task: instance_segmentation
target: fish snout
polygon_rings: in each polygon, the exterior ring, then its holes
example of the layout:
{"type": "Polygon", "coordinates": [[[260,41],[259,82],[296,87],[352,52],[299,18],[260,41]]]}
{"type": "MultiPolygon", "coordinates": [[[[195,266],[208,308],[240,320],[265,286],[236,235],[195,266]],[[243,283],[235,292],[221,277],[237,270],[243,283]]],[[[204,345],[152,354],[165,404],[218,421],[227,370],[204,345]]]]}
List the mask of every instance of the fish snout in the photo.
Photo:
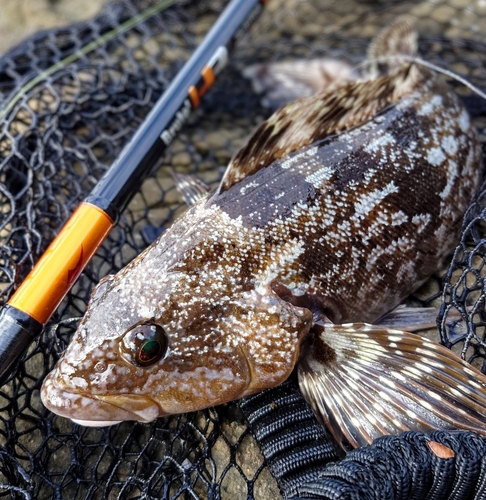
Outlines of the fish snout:
{"type": "Polygon", "coordinates": [[[51,372],[44,381],[41,390],[41,398],[44,405],[55,414],[68,418],[81,425],[99,427],[113,425],[126,420],[135,420],[145,422],[149,422],[161,416],[160,408],[150,397],[137,395],[114,395],[110,396],[100,395],[87,395],[74,390],[70,387],[60,382],[55,373],[51,372]]]}

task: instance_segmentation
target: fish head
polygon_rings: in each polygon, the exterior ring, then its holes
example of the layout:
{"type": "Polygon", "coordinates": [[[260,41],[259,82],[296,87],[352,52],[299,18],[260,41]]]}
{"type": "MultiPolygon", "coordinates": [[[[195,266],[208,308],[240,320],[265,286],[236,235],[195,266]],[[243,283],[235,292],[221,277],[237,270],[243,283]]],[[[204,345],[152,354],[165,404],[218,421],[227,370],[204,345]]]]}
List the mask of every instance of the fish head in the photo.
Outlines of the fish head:
{"type": "Polygon", "coordinates": [[[45,378],[41,393],[42,401],[47,408],[82,425],[93,426],[111,425],[126,420],[151,421],[162,416],[198,410],[240,398],[263,388],[277,385],[289,376],[297,360],[299,340],[309,329],[312,318],[311,312],[293,306],[280,299],[271,291],[246,291],[220,296],[210,289],[206,294],[198,293],[184,274],[176,273],[161,279],[165,288],[157,293],[157,305],[152,308],[150,300],[155,294],[147,280],[145,294],[142,286],[135,293],[121,274],[105,278],[93,292],[87,311],[72,340],[53,371],[45,378]],[[192,298],[180,290],[192,290],[192,298]]]}

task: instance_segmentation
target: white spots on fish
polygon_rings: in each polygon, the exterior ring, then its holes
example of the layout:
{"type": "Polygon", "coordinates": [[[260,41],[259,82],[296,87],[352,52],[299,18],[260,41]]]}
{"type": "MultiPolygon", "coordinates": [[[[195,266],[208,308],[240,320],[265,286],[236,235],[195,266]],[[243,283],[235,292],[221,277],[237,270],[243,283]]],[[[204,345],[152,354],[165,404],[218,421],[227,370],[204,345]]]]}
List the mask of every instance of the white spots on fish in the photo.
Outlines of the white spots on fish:
{"type": "Polygon", "coordinates": [[[441,199],[445,199],[449,197],[454,186],[455,186],[457,177],[459,172],[458,169],[458,164],[452,159],[448,161],[448,172],[447,181],[446,185],[440,195],[441,199]]]}
{"type": "Polygon", "coordinates": [[[305,177],[305,181],[311,184],[316,188],[320,188],[327,183],[328,183],[335,173],[335,168],[328,166],[323,166],[323,167],[309,175],[305,177]]]}
{"type": "Polygon", "coordinates": [[[446,159],[446,157],[444,153],[441,148],[437,147],[432,147],[434,148],[430,148],[427,154],[427,160],[431,165],[438,166],[442,165],[443,163],[446,159]]]}
{"type": "Polygon", "coordinates": [[[259,182],[253,181],[240,188],[240,193],[243,195],[245,195],[249,189],[251,192],[251,188],[256,188],[261,184],[257,183],[259,182]]]}
{"type": "Polygon", "coordinates": [[[427,213],[428,214],[424,214],[414,215],[412,218],[412,223],[416,224],[417,226],[417,234],[421,234],[425,229],[431,221],[432,219],[431,215],[427,213]]]}
{"type": "Polygon", "coordinates": [[[460,114],[458,120],[459,125],[463,133],[467,133],[470,129],[471,125],[470,121],[470,117],[465,109],[463,109],[460,114]]]}
{"type": "Polygon", "coordinates": [[[261,273],[255,276],[255,281],[258,286],[264,286],[268,285],[280,275],[283,269],[287,269],[290,266],[304,253],[305,249],[304,243],[299,240],[287,241],[283,246],[276,248],[272,248],[269,255],[270,263],[261,273]]]}
{"type": "Polygon", "coordinates": [[[417,114],[420,116],[430,116],[438,111],[442,111],[443,100],[442,96],[436,94],[431,97],[430,100],[426,101],[418,111],[417,114]]]}
{"type": "Polygon", "coordinates": [[[400,266],[396,274],[398,280],[400,280],[403,278],[407,276],[413,275],[415,267],[414,263],[409,261],[407,262],[403,262],[400,266]]]}
{"type": "Polygon", "coordinates": [[[74,386],[75,387],[83,389],[87,389],[88,387],[88,383],[84,378],[80,377],[73,377],[72,376],[71,381],[74,386]]]}
{"type": "Polygon", "coordinates": [[[154,307],[150,307],[146,305],[142,305],[139,309],[140,316],[143,318],[148,319],[153,318],[155,314],[156,310],[156,308],[154,307]]]}
{"type": "MultiPolygon", "coordinates": [[[[102,393],[105,393],[107,389],[119,380],[125,379],[129,372],[128,365],[118,365],[114,363],[109,363],[104,371],[92,373],[89,378],[89,384],[92,389],[97,390],[102,393]]],[[[128,392],[128,389],[125,385],[125,390],[121,389],[122,392],[128,392]]]]}
{"type": "Polygon", "coordinates": [[[460,391],[456,389],[457,388],[451,386],[450,388],[449,386],[449,392],[453,395],[457,397],[461,397],[461,395],[460,391]]]}
{"type": "Polygon", "coordinates": [[[459,148],[459,144],[458,140],[455,136],[451,135],[444,136],[441,142],[441,147],[450,158],[453,158],[456,154],[459,148]]]}
{"type": "Polygon", "coordinates": [[[57,408],[64,409],[69,409],[75,407],[82,398],[78,395],[70,393],[59,393],[54,386],[51,379],[45,382],[44,390],[45,393],[49,394],[49,401],[51,405],[57,408]]]}
{"type": "MultiPolygon", "coordinates": [[[[406,254],[413,246],[413,241],[406,236],[404,236],[393,241],[385,247],[378,245],[371,249],[368,255],[366,266],[367,270],[371,271],[376,267],[376,263],[385,256],[391,256],[395,254],[406,254]]],[[[412,263],[412,270],[414,267],[412,263]]]]}
{"type": "Polygon", "coordinates": [[[408,216],[402,211],[400,210],[391,214],[391,224],[394,226],[400,225],[405,223],[408,222],[408,216]]]}
{"type": "Polygon", "coordinates": [[[368,215],[373,210],[390,194],[398,192],[398,189],[393,180],[382,189],[377,189],[373,191],[368,193],[364,193],[360,195],[356,204],[355,205],[355,216],[353,216],[353,220],[362,219],[368,215]]]}
{"type": "MultiPolygon", "coordinates": [[[[225,367],[221,367],[217,370],[202,366],[193,369],[190,380],[184,370],[173,372],[171,377],[164,381],[164,387],[159,390],[171,391],[175,389],[197,398],[205,398],[213,400],[215,396],[215,386],[214,382],[218,381],[218,389],[221,390],[231,387],[238,375],[234,373],[231,369],[225,367]]],[[[153,393],[153,388],[157,387],[162,376],[161,373],[154,372],[148,376],[146,381],[140,392],[143,393],[153,393]]]]}
{"type": "Polygon", "coordinates": [[[67,361],[65,360],[64,359],[63,369],[63,373],[65,376],[69,376],[75,373],[76,371],[73,365],[67,361]]]}
{"type": "Polygon", "coordinates": [[[449,234],[448,233],[448,228],[446,224],[441,224],[434,232],[434,234],[437,240],[438,241],[442,242],[446,240],[451,235],[449,234]]]}
{"type": "Polygon", "coordinates": [[[368,168],[364,173],[364,183],[367,187],[372,179],[373,180],[378,173],[376,169],[374,168],[368,168]]]}
{"type": "Polygon", "coordinates": [[[294,167],[298,167],[302,164],[309,160],[312,162],[319,148],[315,147],[311,147],[304,150],[303,152],[292,155],[286,159],[281,162],[280,166],[285,170],[290,169],[294,167]]]}
{"type": "Polygon", "coordinates": [[[368,153],[377,153],[383,151],[388,146],[395,146],[396,142],[395,138],[388,132],[373,140],[363,148],[368,153]]]}
{"type": "Polygon", "coordinates": [[[345,220],[336,226],[336,231],[330,231],[326,234],[328,239],[334,239],[338,241],[349,240],[353,233],[351,225],[349,221],[345,220]]]}
{"type": "Polygon", "coordinates": [[[417,158],[421,157],[421,153],[422,152],[418,151],[418,144],[416,140],[411,140],[403,150],[403,151],[407,157],[410,163],[409,165],[405,165],[405,169],[408,171],[412,168],[417,158]]]}

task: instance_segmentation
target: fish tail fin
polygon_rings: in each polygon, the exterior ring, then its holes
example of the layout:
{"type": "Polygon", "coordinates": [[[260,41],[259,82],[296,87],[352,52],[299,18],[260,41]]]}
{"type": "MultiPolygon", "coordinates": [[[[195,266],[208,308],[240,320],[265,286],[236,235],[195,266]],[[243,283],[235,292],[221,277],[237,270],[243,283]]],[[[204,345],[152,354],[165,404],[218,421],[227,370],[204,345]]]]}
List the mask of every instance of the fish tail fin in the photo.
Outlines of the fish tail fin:
{"type": "Polygon", "coordinates": [[[373,40],[368,49],[367,58],[369,62],[369,67],[367,75],[370,78],[375,78],[380,75],[389,74],[401,67],[406,62],[403,56],[410,58],[416,57],[417,53],[417,34],[405,19],[400,18],[380,32],[378,36],[373,40]]]}
{"type": "Polygon", "coordinates": [[[370,443],[377,437],[389,434],[397,434],[409,430],[428,431],[434,429],[467,429],[486,436],[486,376],[439,344],[411,333],[364,324],[314,326],[312,338],[299,365],[299,384],[303,395],[340,445],[346,448],[348,444],[356,448],[370,443]]]}

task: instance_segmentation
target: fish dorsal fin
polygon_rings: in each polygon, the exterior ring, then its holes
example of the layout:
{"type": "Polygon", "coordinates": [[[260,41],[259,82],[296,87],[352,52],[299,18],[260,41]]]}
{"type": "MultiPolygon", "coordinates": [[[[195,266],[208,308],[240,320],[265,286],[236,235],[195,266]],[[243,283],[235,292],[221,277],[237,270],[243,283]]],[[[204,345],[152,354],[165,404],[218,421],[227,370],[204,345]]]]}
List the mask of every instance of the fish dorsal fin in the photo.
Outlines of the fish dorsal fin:
{"type": "Polygon", "coordinates": [[[417,54],[417,34],[405,20],[399,19],[386,28],[373,40],[368,49],[367,57],[369,64],[366,75],[370,78],[375,78],[379,75],[389,73],[404,65],[405,60],[399,56],[415,57],[417,54]],[[384,58],[391,58],[385,62],[384,58]]]}
{"type": "Polygon", "coordinates": [[[258,63],[245,68],[243,75],[251,80],[253,89],[262,96],[262,105],[274,111],[284,105],[295,101],[300,98],[312,95],[327,89],[340,87],[357,79],[358,75],[354,68],[344,61],[328,58],[319,58],[315,59],[258,63]]]}
{"type": "Polygon", "coordinates": [[[387,106],[396,102],[403,95],[409,92],[413,83],[409,64],[391,74],[372,80],[355,82],[296,101],[281,108],[266,121],[262,123],[250,137],[245,146],[234,156],[225,173],[218,191],[222,193],[238,182],[270,164],[276,160],[287,156],[293,152],[335,133],[346,130],[363,123],[370,119],[387,106]]]}
{"type": "Polygon", "coordinates": [[[299,365],[299,384],[303,395],[340,444],[345,448],[346,442],[356,447],[371,443],[377,437],[389,434],[398,434],[408,430],[429,431],[433,429],[465,429],[486,435],[486,376],[458,357],[452,352],[443,346],[420,336],[399,330],[386,329],[377,325],[357,324],[331,325],[327,324],[312,332],[312,342],[299,365]]]}
{"type": "Polygon", "coordinates": [[[211,190],[209,186],[199,179],[191,175],[179,173],[171,169],[171,173],[177,189],[183,197],[188,207],[193,205],[203,198],[205,198],[211,190]]]}

